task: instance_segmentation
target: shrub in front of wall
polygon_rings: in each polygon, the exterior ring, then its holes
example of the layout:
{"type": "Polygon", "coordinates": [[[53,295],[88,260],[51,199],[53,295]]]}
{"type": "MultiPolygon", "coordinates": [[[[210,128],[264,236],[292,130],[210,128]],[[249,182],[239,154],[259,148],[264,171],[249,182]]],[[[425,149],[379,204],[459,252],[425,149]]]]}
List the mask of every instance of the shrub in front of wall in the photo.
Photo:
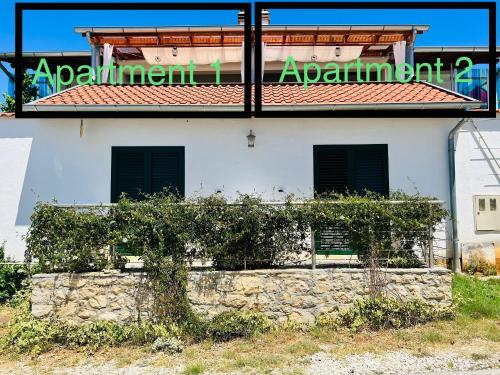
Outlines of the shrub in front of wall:
{"type": "Polygon", "coordinates": [[[163,352],[169,354],[173,354],[182,352],[184,350],[184,346],[182,342],[178,339],[174,337],[175,338],[159,338],[155,340],[152,346],[152,352],[163,352]]]}
{"type": "Polygon", "coordinates": [[[466,272],[470,275],[474,275],[478,274],[486,276],[493,276],[497,274],[496,265],[486,260],[484,256],[480,253],[474,253],[468,260],[464,261],[464,268],[466,272]]]}
{"type": "Polygon", "coordinates": [[[262,268],[280,265],[290,261],[297,260],[299,254],[309,250],[310,245],[306,240],[309,230],[309,226],[303,215],[300,207],[291,204],[292,197],[288,197],[284,205],[277,205],[263,204],[263,200],[260,196],[240,195],[235,202],[228,203],[222,196],[215,195],[207,198],[198,198],[193,206],[194,212],[194,224],[191,236],[203,258],[212,260],[214,268],[229,270],[262,268]]]}
{"type": "Polygon", "coordinates": [[[428,304],[420,300],[402,301],[392,298],[383,297],[373,299],[371,298],[359,299],[355,301],[353,305],[345,310],[340,311],[336,319],[338,327],[348,328],[355,331],[366,329],[375,330],[393,328],[405,328],[432,321],[452,319],[455,314],[454,307],[441,307],[428,304]]]}
{"type": "Polygon", "coordinates": [[[398,255],[389,257],[386,264],[388,268],[418,268],[423,267],[424,263],[418,258],[414,252],[409,252],[403,255],[398,255]]]}
{"type": "Polygon", "coordinates": [[[185,321],[191,315],[191,309],[186,294],[188,265],[195,258],[195,249],[188,246],[189,235],[192,224],[191,206],[188,202],[181,200],[178,196],[166,192],[147,196],[141,201],[135,201],[123,196],[113,209],[110,227],[110,236],[112,243],[117,244],[121,243],[132,249],[144,261],[144,268],[148,274],[150,290],[152,292],[154,315],[158,323],[172,319],[179,323],[185,321]]]}
{"type": "Polygon", "coordinates": [[[4,303],[11,299],[16,293],[22,289],[23,285],[28,276],[28,271],[27,267],[23,264],[7,264],[7,259],[5,259],[5,254],[4,249],[5,244],[1,242],[0,247],[0,304],[4,303]]]}
{"type": "Polygon", "coordinates": [[[61,208],[48,203],[38,202],[31,217],[31,224],[26,237],[27,248],[25,260],[29,263],[35,262],[35,272],[76,272],[99,271],[109,266],[116,267],[123,261],[117,257],[112,259],[116,264],[110,264],[110,258],[108,248],[110,243],[109,232],[109,216],[106,208],[102,207],[90,208],[83,211],[73,208],[61,208]]]}
{"type": "Polygon", "coordinates": [[[50,350],[55,347],[80,348],[90,351],[95,351],[104,347],[120,346],[124,344],[133,345],[153,344],[157,339],[169,339],[177,337],[180,331],[175,325],[163,325],[148,323],[130,324],[120,325],[114,322],[106,321],[100,321],[82,324],[67,323],[58,321],[39,320],[35,319],[27,312],[17,317],[9,324],[6,332],[0,341],[0,348],[11,350],[17,353],[28,353],[37,355],[50,350]]]}
{"type": "Polygon", "coordinates": [[[248,311],[229,311],[218,314],[212,318],[208,326],[208,332],[210,337],[215,341],[226,341],[237,338],[248,337],[254,336],[254,335],[268,332],[272,330],[274,326],[272,322],[266,316],[261,313],[248,311]]]}
{"type": "Polygon", "coordinates": [[[5,255],[5,241],[0,243],[0,262],[4,262],[6,260],[5,255]]]}
{"type": "Polygon", "coordinates": [[[0,304],[4,303],[11,299],[23,286],[23,282],[25,281],[28,276],[28,270],[24,264],[0,264],[0,304]]]}
{"type": "Polygon", "coordinates": [[[0,340],[0,349],[9,349],[16,353],[27,353],[37,355],[57,347],[76,348],[81,348],[92,352],[102,348],[124,345],[145,345],[152,344],[152,351],[163,351],[169,353],[180,352],[183,348],[183,342],[181,338],[190,340],[194,339],[199,340],[210,338],[216,341],[226,341],[237,338],[251,337],[255,335],[268,332],[274,328],[273,323],[265,316],[259,312],[241,311],[224,312],[208,320],[200,319],[196,326],[186,324],[182,328],[174,323],[158,324],[147,322],[121,325],[110,321],[99,321],[81,324],[58,321],[42,320],[34,319],[25,305],[19,310],[19,312],[9,324],[5,333],[0,340]]]}

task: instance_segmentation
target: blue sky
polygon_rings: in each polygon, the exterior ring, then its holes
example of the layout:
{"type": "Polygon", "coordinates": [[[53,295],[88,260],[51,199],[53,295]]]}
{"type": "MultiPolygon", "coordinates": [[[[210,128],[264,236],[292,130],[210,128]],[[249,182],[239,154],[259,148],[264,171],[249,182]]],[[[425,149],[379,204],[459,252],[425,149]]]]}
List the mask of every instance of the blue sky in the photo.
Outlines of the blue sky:
{"type": "MultiPolygon", "coordinates": [[[[88,45],[84,38],[73,31],[75,26],[139,26],[194,25],[220,25],[235,24],[237,11],[108,11],[103,12],[91,11],[29,11],[24,14],[23,41],[25,51],[88,50],[88,45]]],[[[488,26],[487,11],[477,10],[458,10],[454,11],[434,10],[361,10],[357,9],[337,11],[331,10],[271,10],[271,24],[430,24],[430,30],[417,38],[417,46],[473,46],[488,45],[488,26]]],[[[0,52],[14,51],[14,8],[15,0],[0,0],[0,52]]],[[[4,74],[0,71],[0,92],[5,92],[7,88],[7,80],[4,74]]],[[[500,33],[497,24],[497,45],[500,33]]],[[[28,2],[44,2],[39,0],[32,0],[28,2]]],[[[65,2],[78,2],[66,0],[65,2]]],[[[57,0],[51,2],[63,2],[57,0]]]]}

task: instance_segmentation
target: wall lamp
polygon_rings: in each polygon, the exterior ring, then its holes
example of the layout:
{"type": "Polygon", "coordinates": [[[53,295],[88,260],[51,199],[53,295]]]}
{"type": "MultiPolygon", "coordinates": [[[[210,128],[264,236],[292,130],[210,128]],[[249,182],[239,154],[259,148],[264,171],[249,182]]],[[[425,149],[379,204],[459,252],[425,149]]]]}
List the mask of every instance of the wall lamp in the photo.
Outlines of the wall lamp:
{"type": "Polygon", "coordinates": [[[248,141],[248,146],[249,148],[253,148],[255,145],[255,140],[256,136],[253,133],[251,129],[249,133],[246,137],[248,141]]]}

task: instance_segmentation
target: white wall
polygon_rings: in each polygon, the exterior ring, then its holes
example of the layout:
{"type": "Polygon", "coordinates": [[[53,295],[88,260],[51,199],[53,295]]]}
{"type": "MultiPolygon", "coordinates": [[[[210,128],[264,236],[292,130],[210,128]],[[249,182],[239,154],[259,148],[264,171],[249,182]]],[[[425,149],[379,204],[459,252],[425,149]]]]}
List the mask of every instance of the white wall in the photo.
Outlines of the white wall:
{"type": "Polygon", "coordinates": [[[221,188],[230,197],[238,192],[260,192],[268,199],[280,199],[282,194],[277,192],[278,188],[284,188],[286,193],[294,193],[300,196],[311,196],[313,189],[313,144],[356,144],[387,143],[389,152],[389,174],[391,190],[400,189],[410,193],[417,191],[448,201],[447,133],[457,123],[455,119],[183,119],[84,119],[84,137],[79,136],[80,119],[16,119],[0,118],[0,241],[5,240],[7,253],[17,259],[22,259],[24,244],[20,236],[25,232],[33,206],[37,200],[57,199],[59,203],[89,203],[110,202],[111,146],[185,146],[186,194],[210,194],[221,188]],[[255,148],[248,148],[246,136],[251,128],[256,136],[255,148]]]}
{"type": "MultiPolygon", "coordinates": [[[[485,246],[492,244],[500,249],[500,232],[488,231],[475,231],[473,200],[474,195],[500,195],[500,170],[489,153],[477,130],[468,122],[458,134],[456,146],[457,202],[457,221],[460,243],[465,246],[476,244],[481,244],[485,246]]],[[[473,119],[474,123],[497,161],[500,161],[500,119],[473,119]]]]}

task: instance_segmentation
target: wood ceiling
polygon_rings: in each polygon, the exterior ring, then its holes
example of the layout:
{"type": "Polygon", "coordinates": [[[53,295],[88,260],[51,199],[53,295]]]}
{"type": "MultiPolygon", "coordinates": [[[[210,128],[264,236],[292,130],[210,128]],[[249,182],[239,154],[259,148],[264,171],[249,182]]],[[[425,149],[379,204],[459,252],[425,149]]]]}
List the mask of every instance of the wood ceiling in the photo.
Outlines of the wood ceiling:
{"type": "MultiPolygon", "coordinates": [[[[101,46],[107,43],[115,46],[118,53],[122,59],[133,59],[141,56],[140,48],[157,46],[166,47],[204,47],[237,46],[242,44],[244,40],[243,31],[221,29],[217,31],[195,30],[144,32],[119,32],[115,33],[109,32],[93,32],[90,37],[93,44],[101,46]],[[127,47],[135,48],[137,52],[124,52],[127,47]]],[[[317,45],[363,45],[363,56],[386,56],[392,49],[392,43],[399,41],[405,41],[410,42],[414,36],[411,30],[344,30],[340,29],[330,30],[321,30],[317,29],[303,30],[263,30],[262,40],[266,45],[275,46],[294,45],[298,46],[317,45]]]]}

